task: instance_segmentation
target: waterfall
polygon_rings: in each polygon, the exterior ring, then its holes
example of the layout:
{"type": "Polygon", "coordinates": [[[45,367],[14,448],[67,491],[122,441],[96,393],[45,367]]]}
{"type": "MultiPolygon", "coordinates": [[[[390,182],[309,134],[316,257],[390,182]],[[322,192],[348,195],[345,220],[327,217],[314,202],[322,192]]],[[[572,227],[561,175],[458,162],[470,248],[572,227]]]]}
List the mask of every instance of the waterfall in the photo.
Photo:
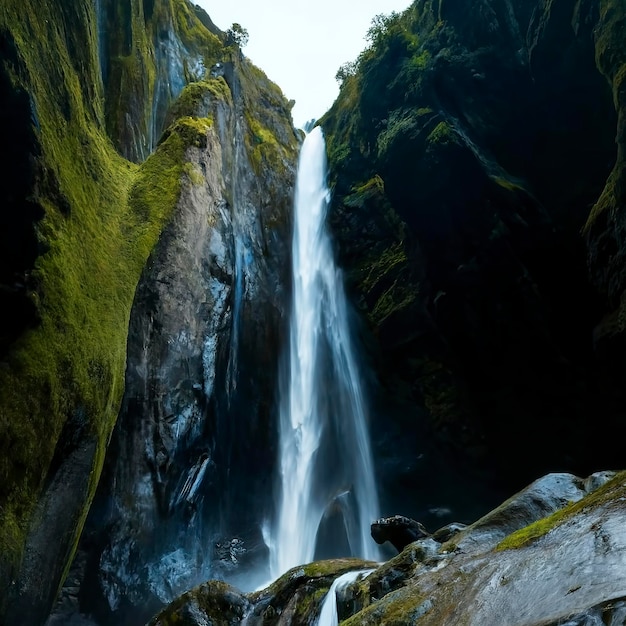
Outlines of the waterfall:
{"type": "Polygon", "coordinates": [[[274,579],[293,566],[332,556],[356,556],[375,560],[379,558],[378,548],[370,537],[370,523],[378,517],[378,500],[367,428],[366,406],[356,358],[351,342],[346,299],[341,275],[334,262],[331,242],[325,226],[325,221],[330,195],[327,183],[325,143],[321,128],[317,127],[306,136],[300,152],[295,198],[295,218],[293,240],[293,300],[290,324],[290,353],[281,390],[280,429],[280,466],[282,485],[277,518],[271,543],[270,568],[274,579]]]}
{"type": "Polygon", "coordinates": [[[338,626],[339,621],[337,607],[337,593],[358,579],[369,574],[375,570],[369,569],[367,570],[360,570],[349,572],[338,577],[331,586],[322,604],[319,617],[315,626],[338,626]]]}

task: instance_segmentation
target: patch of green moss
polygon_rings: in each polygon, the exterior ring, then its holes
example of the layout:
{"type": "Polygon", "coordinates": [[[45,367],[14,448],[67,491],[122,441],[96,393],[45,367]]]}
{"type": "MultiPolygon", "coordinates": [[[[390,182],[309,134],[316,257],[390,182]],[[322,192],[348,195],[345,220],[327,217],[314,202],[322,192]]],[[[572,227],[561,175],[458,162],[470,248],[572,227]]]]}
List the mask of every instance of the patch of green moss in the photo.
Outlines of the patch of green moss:
{"type": "Polygon", "coordinates": [[[205,148],[207,144],[207,133],[213,124],[212,118],[205,118],[183,117],[176,121],[173,126],[168,131],[167,135],[176,134],[180,137],[185,147],[190,147],[205,148]]]}
{"type": "Polygon", "coordinates": [[[385,596],[380,600],[373,603],[346,620],[341,622],[342,626],[373,626],[383,624],[387,626],[404,626],[415,623],[423,615],[429,611],[428,599],[411,587],[404,587],[385,596]]]}
{"type": "Polygon", "coordinates": [[[246,138],[247,147],[253,169],[257,174],[261,174],[263,168],[280,174],[284,170],[283,159],[284,157],[283,150],[276,137],[272,132],[260,122],[258,117],[254,116],[250,111],[246,111],[245,116],[248,128],[248,132],[246,138]]]}
{"type": "Polygon", "coordinates": [[[179,596],[162,611],[150,620],[149,626],[173,626],[190,624],[189,611],[190,607],[196,606],[209,617],[210,623],[221,624],[238,623],[243,616],[243,609],[245,601],[238,590],[227,583],[216,580],[210,580],[179,596]]]}
{"type": "Polygon", "coordinates": [[[516,192],[521,191],[525,191],[524,187],[512,180],[508,178],[500,177],[492,177],[492,180],[499,186],[508,191],[516,192]]]}
{"type": "Polygon", "coordinates": [[[363,184],[353,187],[352,192],[343,199],[345,206],[362,208],[365,204],[367,202],[379,196],[384,196],[384,180],[377,174],[363,184]]]}
{"type": "Polygon", "coordinates": [[[321,606],[329,590],[328,586],[317,588],[305,585],[302,589],[298,590],[298,599],[294,613],[290,623],[297,624],[307,624],[311,623],[311,619],[318,615],[321,609],[321,606]]]}
{"type": "Polygon", "coordinates": [[[356,569],[372,567],[376,565],[375,563],[358,559],[348,558],[344,559],[331,559],[318,561],[305,565],[301,568],[305,576],[311,578],[315,577],[336,576],[356,569]]]}
{"type": "Polygon", "coordinates": [[[223,43],[220,38],[213,33],[209,31],[199,18],[190,2],[184,1],[177,1],[173,3],[173,8],[176,31],[185,47],[191,51],[199,51],[203,56],[205,67],[209,68],[221,57],[223,50],[223,43]]]}
{"type": "MultiPolygon", "coordinates": [[[[368,270],[367,274],[360,284],[367,293],[386,276],[407,262],[407,256],[402,242],[399,242],[384,250],[380,255],[376,257],[374,261],[368,265],[368,270]]],[[[407,304],[414,300],[408,297],[406,297],[407,304]]]]}
{"type": "Polygon", "coordinates": [[[379,325],[393,314],[409,307],[416,302],[417,294],[412,285],[406,283],[398,279],[378,298],[369,316],[371,320],[374,324],[379,325]]]}
{"type": "Polygon", "coordinates": [[[211,101],[223,101],[232,105],[232,99],[230,90],[226,82],[223,77],[219,77],[193,82],[184,87],[182,92],[172,105],[168,114],[168,119],[172,121],[182,117],[205,117],[210,109],[210,105],[211,101]]]}
{"type": "Polygon", "coordinates": [[[183,166],[183,171],[193,186],[199,186],[205,184],[205,178],[200,168],[194,163],[190,162],[186,162],[183,166]]]}
{"type": "Polygon", "coordinates": [[[451,126],[446,121],[442,121],[435,127],[427,137],[427,141],[431,144],[448,145],[456,140],[456,136],[451,126]]]}
{"type": "Polygon", "coordinates": [[[610,502],[615,501],[626,492],[626,472],[621,472],[601,487],[577,502],[571,503],[548,516],[512,533],[501,541],[496,547],[497,551],[520,548],[545,535],[571,518],[578,513],[604,505],[610,502]]]}

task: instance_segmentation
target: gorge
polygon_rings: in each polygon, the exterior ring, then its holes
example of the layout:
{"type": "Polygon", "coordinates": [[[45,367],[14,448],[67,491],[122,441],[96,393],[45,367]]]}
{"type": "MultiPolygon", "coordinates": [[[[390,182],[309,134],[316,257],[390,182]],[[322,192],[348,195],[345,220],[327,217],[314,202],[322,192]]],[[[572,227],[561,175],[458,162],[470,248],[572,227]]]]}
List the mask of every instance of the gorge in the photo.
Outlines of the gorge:
{"type": "Polygon", "coordinates": [[[624,112],[626,104],[626,7],[617,0],[415,0],[404,12],[374,19],[365,51],[339,71],[340,97],[307,134],[293,127],[287,98],[201,8],[185,0],[5,0],[0,15],[0,118],[3,128],[0,299],[5,314],[0,345],[0,625],[315,624],[331,587],[339,622],[347,624],[618,624],[624,621],[624,417],[624,112]],[[375,545],[368,528],[379,516],[409,516],[425,524],[424,537],[397,548],[375,545]],[[295,177],[299,158],[316,170],[308,201],[295,177]]]}

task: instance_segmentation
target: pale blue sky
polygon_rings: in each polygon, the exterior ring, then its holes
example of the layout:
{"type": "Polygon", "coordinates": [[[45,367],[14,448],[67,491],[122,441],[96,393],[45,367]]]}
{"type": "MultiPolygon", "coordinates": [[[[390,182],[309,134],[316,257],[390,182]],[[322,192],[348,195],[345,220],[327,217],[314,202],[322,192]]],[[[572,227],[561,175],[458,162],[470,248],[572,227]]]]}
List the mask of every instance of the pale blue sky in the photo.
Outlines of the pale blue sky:
{"type": "Polygon", "coordinates": [[[321,117],[330,107],[338,93],[338,85],[334,77],[339,66],[348,61],[353,61],[366,46],[365,35],[374,16],[380,13],[401,12],[411,4],[409,0],[318,0],[314,3],[294,0],[193,0],[204,8],[218,27],[225,31],[234,21],[239,23],[249,31],[249,43],[243,50],[244,54],[267,74],[269,78],[279,85],[287,98],[297,101],[292,112],[295,125],[301,127],[308,119],[321,117]]]}

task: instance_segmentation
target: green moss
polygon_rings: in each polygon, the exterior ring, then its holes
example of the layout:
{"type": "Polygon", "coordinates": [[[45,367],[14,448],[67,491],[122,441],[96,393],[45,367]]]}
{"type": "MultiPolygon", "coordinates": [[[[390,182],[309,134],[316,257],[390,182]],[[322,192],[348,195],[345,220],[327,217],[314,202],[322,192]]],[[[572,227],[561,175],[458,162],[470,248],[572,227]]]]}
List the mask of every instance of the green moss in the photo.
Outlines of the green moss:
{"type": "MultiPolygon", "coordinates": [[[[369,292],[387,276],[392,273],[407,262],[407,257],[403,242],[399,242],[386,249],[371,262],[367,266],[367,273],[361,283],[362,288],[365,292],[369,292]]],[[[407,304],[413,300],[406,295],[407,304]]]]}
{"type": "Polygon", "coordinates": [[[516,192],[521,191],[525,191],[523,186],[508,178],[498,177],[492,177],[492,180],[499,186],[508,191],[516,192]]]}
{"type": "MultiPolygon", "coordinates": [[[[186,48],[193,51],[197,51],[202,53],[205,67],[210,68],[217,60],[221,58],[223,51],[223,42],[214,34],[209,31],[202,23],[190,2],[183,1],[173,2],[173,9],[176,29],[179,36],[186,48]]],[[[194,80],[190,76],[188,80],[194,80]]]]}
{"type": "Polygon", "coordinates": [[[545,535],[571,518],[578,513],[604,505],[610,502],[617,502],[619,497],[624,495],[626,491],[626,472],[619,472],[613,479],[578,502],[572,503],[548,516],[537,521],[511,534],[505,538],[496,546],[497,551],[520,548],[545,535]]]}
{"type": "Polygon", "coordinates": [[[248,128],[248,132],[246,138],[247,151],[250,157],[252,166],[254,170],[258,175],[265,169],[280,174],[285,170],[285,151],[283,146],[281,146],[275,135],[266,127],[258,119],[251,111],[247,110],[245,116],[248,128]]]}
{"type": "Polygon", "coordinates": [[[456,141],[456,136],[451,126],[446,121],[442,121],[434,128],[428,136],[427,141],[431,144],[445,145],[456,141]]]}
{"type": "Polygon", "coordinates": [[[344,202],[345,206],[362,208],[365,204],[367,202],[378,197],[384,197],[384,180],[377,174],[363,184],[353,187],[352,192],[344,198],[344,202]]]}
{"type": "MultiPolygon", "coordinates": [[[[30,93],[39,126],[43,170],[51,172],[60,189],[47,188],[43,178],[37,188],[37,200],[45,208],[45,216],[38,226],[38,235],[45,253],[37,259],[33,274],[36,290],[31,294],[42,322],[18,340],[0,373],[0,551],[14,569],[18,565],[33,508],[49,469],[62,428],[69,416],[79,409],[84,414],[88,436],[98,443],[90,479],[88,497],[71,541],[75,544],[100,475],[107,443],[117,415],[123,391],[127,330],[135,288],[146,260],[179,198],[185,148],[205,142],[210,119],[182,119],[141,169],[119,156],[105,133],[97,108],[85,102],[83,86],[86,75],[96,85],[100,72],[94,61],[78,73],[68,52],[66,31],[53,4],[7,0],[0,16],[0,26],[12,32],[26,71],[16,74],[15,82],[30,93]],[[62,196],[70,207],[58,206],[62,196]]],[[[86,23],[70,25],[81,32],[96,32],[92,2],[80,3],[86,23]]]]}
{"type": "Polygon", "coordinates": [[[190,83],[183,90],[170,109],[168,115],[168,119],[172,121],[182,117],[204,117],[209,109],[211,101],[222,101],[232,105],[232,99],[230,90],[226,82],[223,77],[219,77],[190,83]]]}
{"type": "Polygon", "coordinates": [[[559,525],[566,519],[570,517],[574,503],[570,503],[564,508],[517,531],[508,536],[497,545],[496,550],[500,551],[503,550],[519,548],[546,534],[551,530],[559,525]]]}
{"type": "Polygon", "coordinates": [[[317,588],[306,585],[297,591],[298,599],[293,616],[290,623],[297,624],[307,624],[311,623],[311,619],[318,615],[321,609],[321,606],[329,590],[328,586],[317,588]]]}
{"type": "Polygon", "coordinates": [[[209,619],[209,623],[222,624],[239,623],[243,615],[244,600],[239,591],[225,582],[216,580],[211,580],[179,596],[162,611],[150,620],[149,626],[173,626],[190,624],[189,607],[197,606],[209,619]]]}
{"type": "Polygon", "coordinates": [[[304,575],[309,578],[332,576],[337,576],[356,569],[372,567],[377,564],[369,561],[364,561],[357,559],[347,558],[345,559],[337,559],[323,560],[311,563],[296,569],[301,569],[304,575]]]}
{"type": "Polygon", "coordinates": [[[371,320],[374,324],[379,325],[393,314],[405,309],[409,307],[416,302],[417,294],[412,285],[405,283],[402,279],[397,279],[377,300],[369,316],[371,320]]]}
{"type": "Polygon", "coordinates": [[[244,114],[248,128],[246,140],[253,167],[258,173],[263,166],[273,173],[272,179],[280,180],[285,178],[287,164],[295,162],[297,155],[298,143],[293,127],[284,121],[291,120],[292,103],[288,102],[279,87],[272,83],[262,71],[246,60],[239,67],[244,114]]]}
{"type": "Polygon", "coordinates": [[[205,182],[205,178],[201,170],[197,164],[190,162],[186,162],[183,166],[183,171],[187,177],[190,181],[192,185],[197,186],[203,185],[205,182]]]}
{"type": "Polygon", "coordinates": [[[389,626],[404,626],[415,623],[423,615],[428,612],[430,606],[427,599],[411,587],[406,587],[390,593],[380,600],[375,602],[346,620],[341,622],[342,626],[372,626],[382,624],[389,626]]]}

